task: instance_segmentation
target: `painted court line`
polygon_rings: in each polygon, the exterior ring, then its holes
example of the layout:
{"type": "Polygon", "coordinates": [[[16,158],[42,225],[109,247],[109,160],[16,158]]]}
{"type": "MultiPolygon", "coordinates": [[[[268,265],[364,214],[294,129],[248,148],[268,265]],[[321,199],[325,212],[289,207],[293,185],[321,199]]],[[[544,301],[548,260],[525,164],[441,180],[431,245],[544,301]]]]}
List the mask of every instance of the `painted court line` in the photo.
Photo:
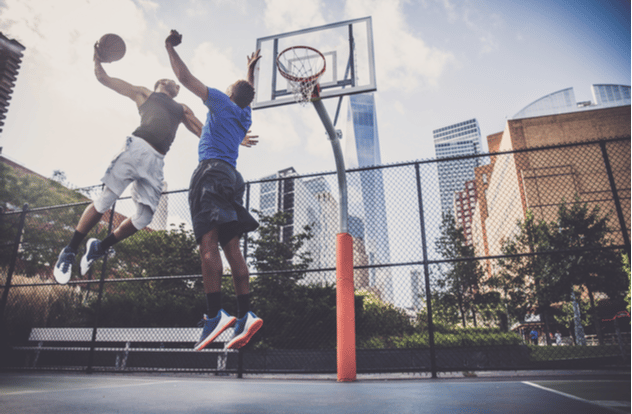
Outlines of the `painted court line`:
{"type": "Polygon", "coordinates": [[[104,389],[111,388],[132,387],[136,386],[159,385],[177,382],[182,382],[178,380],[171,380],[169,381],[157,381],[145,382],[136,384],[132,384],[128,383],[120,385],[109,385],[89,387],[70,388],[64,389],[39,389],[19,391],[3,393],[3,395],[7,396],[12,395],[19,395],[41,393],[52,392],[56,393],[81,391],[90,390],[104,389]]]}
{"type": "Polygon", "coordinates": [[[524,381],[521,383],[528,385],[556,394],[569,398],[596,406],[608,409],[618,413],[619,411],[614,410],[614,409],[608,406],[611,404],[601,404],[594,401],[588,400],[569,394],[559,391],[542,386],[528,381],[524,381]]]}

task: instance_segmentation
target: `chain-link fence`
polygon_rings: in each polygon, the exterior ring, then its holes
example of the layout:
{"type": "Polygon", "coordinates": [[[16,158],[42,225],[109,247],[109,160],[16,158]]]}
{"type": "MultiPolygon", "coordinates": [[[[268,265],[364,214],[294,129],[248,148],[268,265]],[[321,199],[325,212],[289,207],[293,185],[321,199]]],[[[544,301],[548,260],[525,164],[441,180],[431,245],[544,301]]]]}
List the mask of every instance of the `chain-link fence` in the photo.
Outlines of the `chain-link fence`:
{"type": "MultiPolygon", "coordinates": [[[[607,140],[348,170],[349,234],[353,237],[357,366],[358,372],[429,372],[504,369],[622,367],[630,363],[629,274],[630,228],[630,137],[607,140]],[[456,187],[462,190],[448,195],[453,205],[442,208],[442,190],[456,187]],[[466,173],[462,169],[439,167],[474,161],[477,166],[466,173]]],[[[262,328],[240,352],[224,351],[222,336],[209,350],[191,351],[201,332],[195,326],[205,310],[198,248],[192,232],[186,190],[165,193],[151,225],[118,244],[83,277],[74,266],[71,282],[64,286],[55,284],[51,270],[89,200],[51,207],[17,207],[0,215],[2,296],[1,303],[4,365],[12,368],[112,370],[154,370],[252,372],[336,372],[336,235],[339,230],[338,191],[335,173],[299,175],[291,167],[271,177],[247,183],[245,206],[258,216],[261,226],[242,240],[251,273],[252,309],[265,321],[262,328]]],[[[102,239],[135,210],[132,200],[122,197],[89,236],[102,239]]],[[[223,308],[235,315],[237,305],[227,264],[222,286],[223,308]]]]}

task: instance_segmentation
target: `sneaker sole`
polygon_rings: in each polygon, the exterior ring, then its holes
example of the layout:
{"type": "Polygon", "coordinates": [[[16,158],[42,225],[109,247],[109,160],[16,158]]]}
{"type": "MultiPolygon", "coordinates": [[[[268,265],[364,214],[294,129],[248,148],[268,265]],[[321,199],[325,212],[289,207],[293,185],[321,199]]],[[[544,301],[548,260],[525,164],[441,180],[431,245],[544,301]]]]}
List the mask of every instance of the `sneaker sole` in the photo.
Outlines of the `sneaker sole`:
{"type": "Polygon", "coordinates": [[[194,347],[194,350],[199,351],[206,347],[206,346],[214,340],[222,333],[228,328],[234,325],[236,321],[236,317],[230,317],[229,322],[225,324],[225,325],[215,332],[210,335],[205,339],[194,347]]]}
{"type": "Polygon", "coordinates": [[[93,262],[88,263],[88,259],[87,257],[91,246],[93,242],[94,241],[98,240],[94,238],[88,240],[87,245],[86,252],[82,257],[80,263],[80,272],[83,277],[89,270],[93,262]]]}
{"type": "Polygon", "coordinates": [[[230,341],[226,348],[229,349],[238,349],[242,347],[247,344],[252,337],[261,327],[263,323],[263,319],[256,319],[250,326],[246,332],[230,341]]]}
{"type": "Polygon", "coordinates": [[[55,280],[56,280],[58,284],[64,285],[68,283],[71,277],[70,271],[67,275],[60,270],[56,267],[55,268],[53,273],[55,280]]]}

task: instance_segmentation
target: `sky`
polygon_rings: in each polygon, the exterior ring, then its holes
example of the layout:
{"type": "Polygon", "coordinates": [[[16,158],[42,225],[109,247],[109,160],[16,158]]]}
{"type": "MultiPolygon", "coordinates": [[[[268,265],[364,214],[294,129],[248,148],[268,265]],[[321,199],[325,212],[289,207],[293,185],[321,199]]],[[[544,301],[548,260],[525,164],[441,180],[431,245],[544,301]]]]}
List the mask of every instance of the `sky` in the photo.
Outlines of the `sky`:
{"type": "MultiPolygon", "coordinates": [[[[504,130],[506,120],[539,97],[573,86],[577,101],[592,100],[590,85],[608,83],[630,85],[630,1],[559,0],[535,1],[498,0],[301,0],[300,4],[292,0],[0,0],[0,31],[26,48],[0,141],[3,155],[49,178],[56,170],[64,172],[69,183],[77,187],[96,185],[124,140],[140,123],[135,103],[100,84],[95,78],[92,59],[94,43],[105,33],[117,33],[126,41],[127,53],[122,60],[104,66],[109,75],[151,89],[159,78],[174,78],[163,43],[171,28],[184,34],[178,52],[193,74],[207,85],[223,90],[235,80],[246,77],[246,56],[254,51],[256,38],[351,19],[372,16],[377,84],[376,100],[382,162],[386,164],[435,158],[432,130],[476,117],[484,137],[504,130]]],[[[336,170],[332,150],[315,110],[294,105],[254,111],[252,131],[261,139],[257,147],[241,149],[237,166],[246,180],[254,180],[292,166],[301,174],[336,170]]],[[[197,138],[181,125],[165,163],[165,177],[170,190],[185,189],[197,164],[197,138]]],[[[189,106],[203,122],[206,117],[206,106],[184,87],[176,100],[189,106]]],[[[333,119],[334,100],[325,101],[333,119]]]]}

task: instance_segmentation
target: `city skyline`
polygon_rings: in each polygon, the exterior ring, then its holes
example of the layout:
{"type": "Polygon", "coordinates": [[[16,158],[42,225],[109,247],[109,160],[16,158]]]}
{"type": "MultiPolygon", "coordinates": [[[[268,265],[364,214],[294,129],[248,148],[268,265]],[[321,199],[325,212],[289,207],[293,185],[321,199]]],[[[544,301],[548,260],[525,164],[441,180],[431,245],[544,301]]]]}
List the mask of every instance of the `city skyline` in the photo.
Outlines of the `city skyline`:
{"type": "MultiPolygon", "coordinates": [[[[126,41],[127,53],[122,60],[104,66],[110,75],[150,89],[157,79],[173,76],[163,42],[171,28],[183,33],[183,43],[177,47],[181,56],[203,83],[221,90],[245,74],[245,56],[254,50],[256,38],[354,18],[372,16],[376,69],[382,163],[387,164],[434,158],[432,130],[474,117],[479,121],[483,137],[503,130],[506,120],[532,101],[551,92],[574,86],[578,102],[590,100],[590,84],[630,84],[630,2],[563,2],[486,0],[478,2],[439,1],[409,2],[385,0],[303,1],[300,9],[287,2],[174,2],[163,0],[66,0],[58,3],[45,0],[5,0],[0,6],[0,32],[25,46],[24,56],[0,142],[4,155],[50,178],[54,170],[61,170],[75,188],[98,185],[102,172],[139,120],[133,102],[106,89],[94,78],[92,45],[105,33],[117,33],[126,41]]],[[[247,181],[271,174],[291,164],[308,173],[336,170],[329,143],[313,107],[290,106],[253,112],[253,132],[261,137],[258,146],[240,151],[238,168],[247,181]]],[[[186,189],[197,162],[197,139],[182,127],[166,159],[165,178],[172,190],[186,189]]],[[[183,87],[176,99],[190,107],[201,120],[207,112],[201,101],[183,87]]],[[[332,118],[338,100],[327,100],[325,104],[332,118]]]]}

